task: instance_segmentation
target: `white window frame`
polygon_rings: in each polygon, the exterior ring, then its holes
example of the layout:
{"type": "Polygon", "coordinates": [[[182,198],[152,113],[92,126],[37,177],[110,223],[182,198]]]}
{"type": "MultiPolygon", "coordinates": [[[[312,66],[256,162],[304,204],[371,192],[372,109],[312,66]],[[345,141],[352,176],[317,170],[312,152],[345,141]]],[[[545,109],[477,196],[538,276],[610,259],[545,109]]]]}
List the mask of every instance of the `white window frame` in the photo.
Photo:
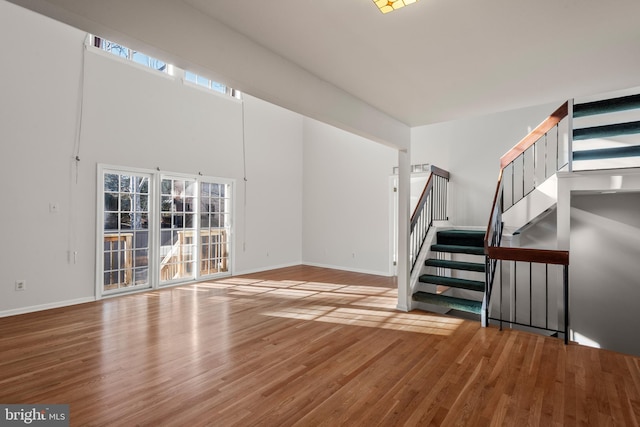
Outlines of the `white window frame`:
{"type": "Polygon", "coordinates": [[[200,281],[232,276],[235,262],[235,213],[236,209],[235,192],[235,179],[186,174],[112,165],[98,164],[97,171],[97,201],[96,224],[96,269],[95,276],[96,300],[130,293],[146,291],[200,281]],[[105,213],[104,198],[104,177],[106,173],[110,173],[124,175],[129,174],[144,175],[149,177],[149,200],[148,229],[149,235],[148,286],[133,286],[110,291],[104,291],[104,227],[105,213]],[[195,180],[195,201],[194,218],[195,242],[194,273],[193,277],[160,282],[160,241],[161,225],[160,221],[161,213],[160,205],[161,199],[161,181],[163,177],[168,178],[179,178],[195,180]],[[200,186],[202,182],[227,185],[229,206],[226,206],[229,220],[228,231],[228,242],[227,271],[206,275],[200,275],[200,250],[201,246],[200,235],[200,186]]]}

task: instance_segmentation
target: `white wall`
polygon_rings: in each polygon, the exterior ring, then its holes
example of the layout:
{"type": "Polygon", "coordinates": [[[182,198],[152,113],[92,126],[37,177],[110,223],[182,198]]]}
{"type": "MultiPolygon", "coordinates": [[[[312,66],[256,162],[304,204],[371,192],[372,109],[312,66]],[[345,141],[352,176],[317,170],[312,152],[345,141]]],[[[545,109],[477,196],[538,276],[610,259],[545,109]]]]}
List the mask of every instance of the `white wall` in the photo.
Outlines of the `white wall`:
{"type": "MultiPolygon", "coordinates": [[[[252,97],[244,96],[247,151],[247,184],[246,230],[238,229],[237,271],[242,272],[259,270],[302,263],[302,244],[303,156],[303,117],[297,114],[252,97]]],[[[239,215],[244,201],[238,196],[237,203],[239,215]]],[[[238,187],[243,186],[243,181],[238,179],[238,187]]]]}
{"type": "MultiPolygon", "coordinates": [[[[77,31],[44,18],[5,2],[0,2],[0,37],[3,41],[3,64],[0,68],[0,179],[3,184],[2,241],[0,248],[0,312],[5,310],[89,297],[93,294],[94,245],[83,247],[81,264],[73,266],[67,262],[67,248],[70,240],[87,233],[79,231],[83,225],[91,237],[95,226],[95,198],[86,193],[86,188],[95,187],[95,164],[88,183],[81,183],[82,191],[71,180],[72,154],[74,150],[81,57],[84,35],[77,31]],[[72,224],[72,187],[74,192],[81,191],[89,204],[88,212],[72,224]],[[14,292],[14,280],[26,280],[27,290],[22,292],[14,292]],[[49,201],[60,203],[60,214],[49,214],[49,201]]],[[[80,209],[87,209],[82,203],[80,209]]]]}
{"type": "Polygon", "coordinates": [[[571,198],[571,245],[570,286],[571,328],[577,341],[624,353],[640,355],[640,342],[637,331],[638,319],[638,302],[640,298],[640,218],[640,193],[619,193],[615,194],[574,194],[571,198]]]}
{"type": "Polygon", "coordinates": [[[0,2],[0,37],[7,42],[3,54],[9,60],[0,69],[0,107],[1,175],[6,203],[2,213],[3,241],[0,251],[0,314],[8,314],[93,299],[95,284],[96,171],[98,163],[194,174],[236,179],[236,272],[259,270],[272,266],[300,264],[302,230],[300,214],[302,203],[302,116],[252,98],[245,99],[247,194],[247,216],[244,207],[242,103],[228,97],[185,86],[180,81],[92,51],[86,51],[83,118],[77,174],[74,161],[85,33],[79,31],[4,2],[0,2]],[[27,291],[14,292],[14,280],[27,280],[27,291]],[[68,252],[78,251],[77,264],[70,263],[68,252]],[[59,213],[49,213],[49,203],[59,204],[59,213]]]}
{"type": "Polygon", "coordinates": [[[397,151],[305,117],[304,124],[304,190],[303,213],[303,263],[370,273],[388,275],[390,262],[390,217],[389,210],[390,202],[389,179],[398,160],[397,151]]]}
{"type": "Polygon", "coordinates": [[[496,187],[499,170],[499,159],[504,154],[554,111],[561,103],[538,106],[501,113],[413,128],[412,131],[411,164],[429,163],[451,172],[449,195],[449,215],[451,223],[458,226],[479,226],[486,227],[496,187]]]}

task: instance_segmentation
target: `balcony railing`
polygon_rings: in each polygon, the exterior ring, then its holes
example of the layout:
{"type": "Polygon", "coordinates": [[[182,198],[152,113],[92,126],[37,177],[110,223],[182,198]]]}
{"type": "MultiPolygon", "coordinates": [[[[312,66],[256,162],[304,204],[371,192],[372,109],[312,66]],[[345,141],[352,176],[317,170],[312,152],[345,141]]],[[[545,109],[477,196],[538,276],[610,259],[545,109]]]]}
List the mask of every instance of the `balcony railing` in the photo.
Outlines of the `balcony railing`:
{"type": "Polygon", "coordinates": [[[569,313],[568,270],[570,252],[561,250],[548,250],[524,248],[502,247],[503,221],[502,214],[528,195],[543,181],[566,165],[569,158],[569,144],[563,144],[559,136],[561,123],[568,116],[569,104],[565,103],[501,158],[501,167],[490,217],[485,236],[486,272],[485,318],[489,321],[497,321],[502,329],[504,323],[529,327],[564,334],[564,343],[568,343],[569,313]],[[499,289],[499,299],[495,300],[494,287],[499,289]]]}

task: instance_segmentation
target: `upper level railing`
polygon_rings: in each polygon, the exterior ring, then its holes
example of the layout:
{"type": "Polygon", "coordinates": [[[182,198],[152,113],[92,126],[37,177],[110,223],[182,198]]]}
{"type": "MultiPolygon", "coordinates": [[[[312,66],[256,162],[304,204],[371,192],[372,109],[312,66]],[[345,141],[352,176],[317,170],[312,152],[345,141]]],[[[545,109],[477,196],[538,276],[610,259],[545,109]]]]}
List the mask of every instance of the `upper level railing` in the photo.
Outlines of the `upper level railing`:
{"type": "Polygon", "coordinates": [[[486,273],[487,277],[485,312],[486,320],[499,320],[501,328],[503,322],[563,333],[565,342],[568,342],[568,274],[569,252],[561,250],[547,250],[501,246],[503,227],[502,214],[525,197],[547,178],[565,166],[569,158],[569,146],[562,143],[560,136],[560,125],[569,114],[569,103],[565,103],[501,158],[498,181],[484,242],[487,259],[486,273]],[[562,301],[557,307],[558,321],[553,320],[554,314],[548,312],[555,307],[549,301],[549,285],[554,283],[553,277],[559,278],[561,290],[551,288],[551,293],[562,294],[562,301]],[[492,299],[493,287],[497,277],[500,287],[499,299],[497,304],[492,299]],[[562,274],[549,272],[549,266],[562,266],[562,274]],[[508,305],[508,313],[503,312],[503,305],[508,305]],[[504,296],[505,288],[509,293],[506,302],[504,296]],[[526,302],[522,303],[522,291],[526,302]],[[522,263],[526,267],[518,269],[522,263]],[[503,279],[506,273],[508,279],[503,279]],[[518,302],[518,292],[521,298],[518,302]]]}
{"type": "Polygon", "coordinates": [[[505,211],[529,194],[547,179],[568,164],[570,156],[568,138],[570,132],[568,120],[569,104],[567,101],[510,150],[501,157],[500,162],[504,192],[504,207],[505,211]]]}
{"type": "Polygon", "coordinates": [[[411,271],[414,268],[421,250],[430,228],[433,224],[433,220],[447,220],[447,196],[449,176],[449,172],[431,165],[431,172],[423,191],[410,220],[410,253],[411,271]]]}

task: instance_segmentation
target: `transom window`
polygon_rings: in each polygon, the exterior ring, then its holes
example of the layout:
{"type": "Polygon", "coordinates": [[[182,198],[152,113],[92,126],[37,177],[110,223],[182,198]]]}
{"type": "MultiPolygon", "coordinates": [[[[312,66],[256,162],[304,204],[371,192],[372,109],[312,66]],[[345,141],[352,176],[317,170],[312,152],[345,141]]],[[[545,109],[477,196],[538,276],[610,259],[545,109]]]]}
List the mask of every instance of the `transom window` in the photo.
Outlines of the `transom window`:
{"type": "Polygon", "coordinates": [[[222,84],[212,80],[189,71],[185,71],[185,81],[187,81],[195,84],[224,94],[227,93],[227,87],[222,84]]]}
{"type": "MultiPolygon", "coordinates": [[[[110,41],[94,35],[88,35],[88,39],[87,44],[110,54],[136,63],[151,69],[157,70],[170,75],[174,75],[176,67],[159,59],[150,56],[146,54],[115,42],[110,41]]],[[[184,69],[184,82],[186,82],[224,94],[228,95],[237,99],[241,99],[241,92],[211,79],[184,69]]]]}
{"type": "Polygon", "coordinates": [[[140,52],[102,38],[94,36],[93,41],[94,46],[104,51],[119,57],[130,60],[143,66],[163,72],[168,72],[168,64],[160,60],[140,52]]]}

